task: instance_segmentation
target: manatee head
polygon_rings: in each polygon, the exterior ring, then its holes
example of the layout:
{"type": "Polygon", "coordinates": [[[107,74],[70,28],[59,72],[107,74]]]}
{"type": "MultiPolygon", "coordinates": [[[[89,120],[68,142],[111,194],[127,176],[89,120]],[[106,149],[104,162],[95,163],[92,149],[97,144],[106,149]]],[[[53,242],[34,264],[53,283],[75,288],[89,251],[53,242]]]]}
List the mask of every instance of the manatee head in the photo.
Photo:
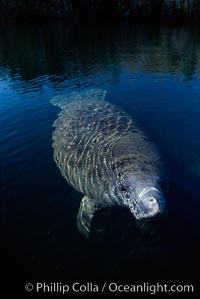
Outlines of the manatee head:
{"type": "Polygon", "coordinates": [[[150,218],[163,213],[165,210],[165,198],[160,186],[160,179],[155,179],[154,177],[150,176],[141,177],[137,176],[132,176],[131,174],[122,179],[118,180],[118,187],[117,185],[118,192],[117,192],[123,204],[127,206],[136,219],[150,218]]]}

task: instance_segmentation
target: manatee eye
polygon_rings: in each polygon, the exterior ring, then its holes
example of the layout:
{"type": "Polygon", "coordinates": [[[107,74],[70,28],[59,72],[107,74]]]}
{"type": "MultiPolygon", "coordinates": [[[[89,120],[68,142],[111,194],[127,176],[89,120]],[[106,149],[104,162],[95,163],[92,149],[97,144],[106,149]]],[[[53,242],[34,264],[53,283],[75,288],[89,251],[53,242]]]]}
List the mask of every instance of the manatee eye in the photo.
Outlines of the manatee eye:
{"type": "Polygon", "coordinates": [[[120,189],[122,192],[126,192],[128,190],[124,187],[126,186],[121,186],[120,189]]]}

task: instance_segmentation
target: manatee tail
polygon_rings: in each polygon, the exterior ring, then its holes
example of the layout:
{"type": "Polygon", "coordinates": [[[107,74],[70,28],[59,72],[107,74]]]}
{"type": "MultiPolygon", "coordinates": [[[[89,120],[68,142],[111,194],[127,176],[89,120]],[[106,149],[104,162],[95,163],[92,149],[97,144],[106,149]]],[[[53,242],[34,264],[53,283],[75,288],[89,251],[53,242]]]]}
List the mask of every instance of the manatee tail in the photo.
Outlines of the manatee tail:
{"type": "Polygon", "coordinates": [[[61,108],[62,109],[71,102],[73,102],[79,100],[87,100],[91,99],[96,100],[104,100],[106,93],[106,91],[101,89],[85,89],[85,90],[78,92],[74,92],[67,94],[60,95],[53,97],[50,101],[50,103],[61,108]]]}

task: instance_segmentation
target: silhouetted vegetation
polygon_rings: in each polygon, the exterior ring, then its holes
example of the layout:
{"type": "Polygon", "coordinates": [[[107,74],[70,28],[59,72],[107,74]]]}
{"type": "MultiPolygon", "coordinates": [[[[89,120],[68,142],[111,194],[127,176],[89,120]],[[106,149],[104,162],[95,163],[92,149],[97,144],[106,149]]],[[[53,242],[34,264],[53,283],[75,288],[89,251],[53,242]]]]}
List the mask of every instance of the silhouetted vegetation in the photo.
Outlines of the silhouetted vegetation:
{"type": "Polygon", "coordinates": [[[82,19],[87,20],[94,19],[109,20],[126,18],[133,20],[144,18],[150,18],[159,20],[174,19],[181,19],[200,20],[200,9],[199,0],[123,0],[0,0],[0,16],[1,20],[31,19],[58,18],[62,18],[79,20],[82,19]]]}

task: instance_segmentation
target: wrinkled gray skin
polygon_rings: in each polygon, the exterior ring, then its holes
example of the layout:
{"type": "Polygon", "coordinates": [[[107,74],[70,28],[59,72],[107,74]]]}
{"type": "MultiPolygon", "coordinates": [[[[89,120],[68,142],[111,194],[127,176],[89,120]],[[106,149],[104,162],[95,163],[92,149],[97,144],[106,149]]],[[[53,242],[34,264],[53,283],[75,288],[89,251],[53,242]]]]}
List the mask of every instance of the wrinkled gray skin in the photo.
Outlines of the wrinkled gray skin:
{"type": "Polygon", "coordinates": [[[51,101],[54,105],[58,105],[62,110],[54,124],[55,130],[53,134],[53,138],[54,158],[63,176],[73,188],[80,192],[84,195],[81,204],[77,218],[78,227],[81,233],[88,237],[90,230],[91,221],[95,211],[100,208],[116,205],[124,206],[128,207],[136,219],[141,219],[155,216],[163,211],[165,207],[165,200],[160,185],[163,179],[162,166],[159,154],[155,146],[149,142],[147,137],[136,125],[131,117],[117,107],[105,101],[104,102],[105,91],[92,89],[93,90],[86,90],[80,93],[75,92],[68,95],[54,97],[51,101]]]}

